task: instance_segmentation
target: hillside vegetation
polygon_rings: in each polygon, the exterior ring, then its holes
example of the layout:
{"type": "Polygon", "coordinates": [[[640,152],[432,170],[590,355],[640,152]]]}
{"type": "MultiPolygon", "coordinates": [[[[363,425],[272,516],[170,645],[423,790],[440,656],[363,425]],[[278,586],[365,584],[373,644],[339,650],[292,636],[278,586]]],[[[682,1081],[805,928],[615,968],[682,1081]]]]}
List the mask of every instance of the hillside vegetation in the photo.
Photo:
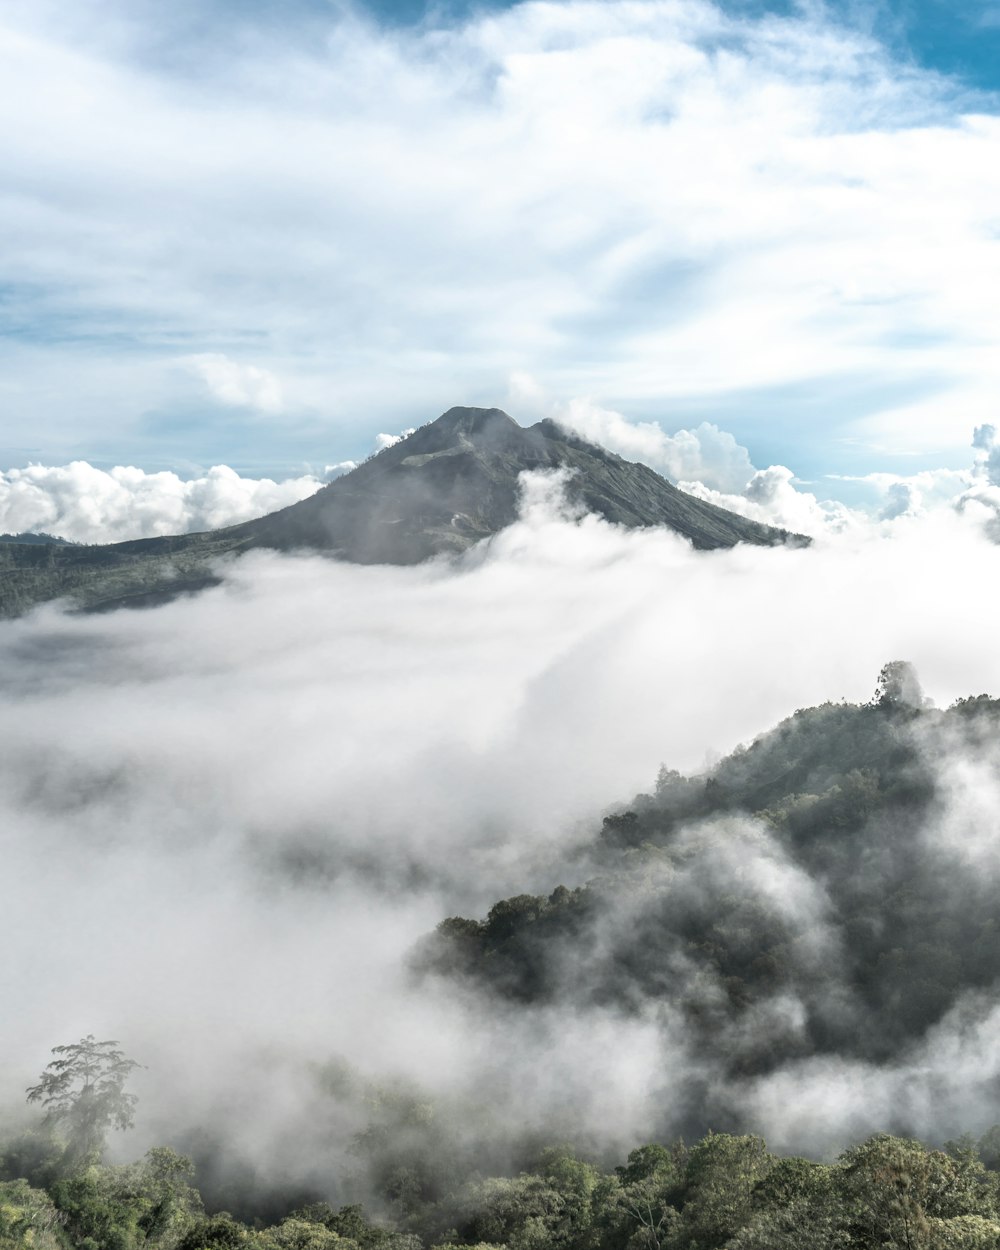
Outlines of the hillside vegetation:
{"type": "MultiPolygon", "coordinates": [[[[932,1151],[915,1141],[880,1134],[847,1151],[833,1165],[771,1154],[759,1136],[708,1135],[692,1146],[649,1144],[634,1149],[624,1162],[607,1171],[563,1146],[544,1149],[529,1168],[507,1177],[457,1176],[436,1201],[421,1201],[403,1175],[396,1176],[388,1213],[374,1221],[357,1205],[306,1204],[273,1223],[244,1222],[225,1212],[206,1214],[187,1159],[166,1148],[153,1149],[136,1165],[106,1166],[94,1160],[67,1173],[60,1170],[57,1147],[44,1152],[37,1141],[28,1179],[0,1180],[0,1250],[336,1250],[638,1250],[990,1250],[1000,1244],[1000,1174],[985,1167],[973,1143],[963,1140],[932,1151]]],[[[0,1157],[0,1175],[8,1175],[26,1164],[23,1141],[0,1157]]],[[[981,1145],[993,1159],[997,1130],[981,1145]]]]}
{"type": "MultiPolygon", "coordinates": [[[[700,776],[687,777],[662,769],[655,790],[607,816],[583,863],[586,885],[500,899],[483,918],[454,917],[444,921],[414,957],[418,973],[455,979],[488,998],[572,1008],[605,1005],[637,1014],[655,1003],[688,1040],[689,1048],[727,1080],[773,1071],[790,1062],[823,1055],[878,1064],[905,1054],[961,1004],[974,1016],[1000,978],[1000,925],[995,904],[1000,842],[990,796],[995,794],[1000,701],[980,695],[941,711],[925,706],[908,665],[887,665],[877,694],[868,705],[833,704],[802,710],[700,776]]],[[[697,1094],[689,1090],[691,1130],[737,1121],[717,1083],[697,1094]]]]}
{"type": "Polygon", "coordinates": [[[968,1031],[988,1018],[1000,972],[996,879],[1000,861],[994,807],[1000,701],[981,694],[940,711],[928,705],[909,664],[887,664],[870,702],[806,708],[696,777],[662,769],[654,790],[607,814],[591,842],[567,858],[565,872],[585,875],[585,884],[500,899],[483,918],[449,917],[412,952],[411,975],[455,985],[486,1013],[605,1008],[624,1015],[646,1013],[685,1040],[702,1077],[665,1072],[666,1088],[686,1117],[688,1144],[667,1133],[615,1159],[592,1143],[496,1140],[492,1153],[469,1144],[489,1137],[489,1121],[458,1123],[415,1089],[391,1085],[358,1090],[369,1121],[352,1139],[344,1176],[330,1176],[330,1195],[353,1187],[366,1204],[329,1205],[326,1193],[289,1190],[276,1157],[274,1186],[259,1176],[223,1204],[217,1187],[206,1208],[190,1161],[166,1146],[127,1166],[101,1162],[105,1133],[131,1124],[135,1101],[125,1088],[135,1064],[112,1043],[89,1038],[62,1048],[28,1098],[48,1108],[37,1127],[0,1136],[0,1250],[211,1250],[445,1250],[458,1246],[516,1250],[1000,1250],[1000,1126],[949,1141],[946,1125],[933,1128],[929,1145],[906,1131],[907,1106],[892,1107],[883,1131],[823,1160],[772,1153],[735,1097],[743,1083],[818,1057],[880,1069],[911,1055],[946,1026],[968,1031]],[[68,1072],[80,1080],[82,1092],[68,1091],[68,1072]]]}

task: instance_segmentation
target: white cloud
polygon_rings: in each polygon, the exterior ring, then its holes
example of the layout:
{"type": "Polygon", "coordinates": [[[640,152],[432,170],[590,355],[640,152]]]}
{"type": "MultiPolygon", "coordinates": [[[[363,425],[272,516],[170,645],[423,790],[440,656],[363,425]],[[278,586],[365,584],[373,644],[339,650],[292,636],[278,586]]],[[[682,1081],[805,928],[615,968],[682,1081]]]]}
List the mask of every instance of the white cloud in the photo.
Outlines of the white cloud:
{"type": "Polygon", "coordinates": [[[241,364],[220,353],[202,353],[187,358],[185,363],[200,378],[215,401],[228,406],[254,408],[269,413],[279,413],[283,406],[282,390],[278,378],[268,370],[249,364],[241,364]]]}
{"type": "MultiPolygon", "coordinates": [[[[101,23],[84,23],[67,2],[10,9],[0,36],[0,132],[7,193],[0,206],[13,313],[36,337],[5,347],[6,376],[26,378],[33,352],[51,362],[47,376],[89,380],[58,384],[64,402],[125,421],[133,402],[71,364],[80,352],[147,357],[190,343],[222,400],[270,411],[283,407],[371,430],[465,399],[491,403],[511,370],[528,370],[556,393],[604,396],[631,412],[679,402],[743,413],[738,430],[811,420],[833,454],[845,454],[839,436],[938,453],[959,448],[970,425],[988,421],[998,382],[1000,247],[995,231],[1000,123],[946,81],[894,60],[870,38],[825,22],[820,8],[790,19],[737,16],[697,0],[523,4],[443,29],[386,30],[331,10],[327,24],[254,36],[251,18],[240,18],[243,39],[191,47],[162,7],[149,30],[123,2],[103,5],[101,23]],[[98,346],[81,347],[81,324],[98,346]]],[[[44,387],[25,389],[24,410],[55,406],[44,387]]]]}
{"type": "Polygon", "coordinates": [[[822,502],[812,493],[795,486],[793,471],[783,466],[778,465],[755,471],[743,492],[734,494],[713,490],[697,481],[679,483],[682,488],[702,499],[757,521],[813,536],[866,525],[869,518],[860,511],[850,509],[839,503],[822,502]]]}
{"type": "MultiPolygon", "coordinates": [[[[1000,486],[993,481],[997,446],[991,425],[976,428],[974,463],[967,470],[927,470],[908,475],[873,473],[847,479],[867,496],[857,507],[818,497],[785,466],[753,467],[747,450],[730,434],[709,423],[668,435],[657,421],[629,422],[623,415],[586,400],[552,401],[526,378],[513,381],[509,405],[524,418],[548,416],[573,431],[627,458],[648,464],[693,495],[751,519],[812,536],[862,530],[907,520],[944,508],[968,512],[995,533],[1000,512],[1000,486]]],[[[214,466],[204,477],[186,480],[170,472],[148,473],[132,466],[103,471],[81,461],[64,466],[33,465],[0,473],[0,532],[44,531],[77,541],[98,543],[215,528],[255,517],[291,504],[358,467],[359,461],[349,460],[323,466],[322,479],[309,475],[282,480],[243,478],[225,465],[214,466]]],[[[372,456],[413,432],[409,428],[396,435],[380,433],[373,442],[372,456]]]]}
{"type": "Polygon", "coordinates": [[[32,466],[0,473],[0,533],[45,532],[79,542],[101,543],[219,528],[283,508],[314,493],[323,484],[312,475],[284,481],[244,478],[225,465],[212,466],[203,477],[185,480],[171,472],[146,473],[139,468],[119,466],[105,472],[81,460],[64,466],[32,466]]]}
{"type": "Polygon", "coordinates": [[[977,453],[977,469],[980,476],[984,477],[990,486],[1000,486],[1000,439],[998,439],[996,427],[992,424],[985,424],[976,428],[973,437],[973,446],[977,453]]]}
{"type": "Polygon", "coordinates": [[[393,446],[409,435],[415,432],[413,426],[397,434],[380,433],[376,435],[374,451],[379,452],[393,446]]]}
{"type": "MultiPolygon", "coordinates": [[[[495,1100],[491,1125],[572,1122],[628,1148],[672,1122],[675,1083],[697,1067],[670,1011],[624,1018],[598,1011],[492,1015],[439,989],[414,989],[400,970],[405,951],[444,914],[480,914],[501,895],[552,888],[549,849],[573,842],[606,804],[650,786],[660,763],[691,769],[798,708],[838,696],[866,699],[886,658],[908,656],[938,703],[981,689],[1000,692],[994,604],[997,551],[970,520],[946,508],[884,531],[849,532],[808,550],[744,548],[702,555],[663,531],[625,532],[594,518],[567,520],[550,477],[532,481],[525,518],[460,565],[391,569],[255,553],[225,570],[224,586],[152,611],[80,618],[45,608],[30,619],[0,624],[0,821],[5,833],[6,924],[31,957],[3,963],[4,996],[20,1007],[0,1017],[0,1040],[17,1096],[48,1057],[48,1047],[91,1031],[116,1038],[142,1061],[139,1138],[126,1151],[196,1122],[230,1129],[230,1147],[266,1163],[279,1151],[289,1174],[329,1183],[353,1121],[318,1115],[314,1067],[340,1055],[368,1074],[412,1076],[433,1096],[495,1100]]],[[[872,1101],[855,1098],[843,1072],[828,1100],[826,1073],[802,1067],[746,1085],[755,1128],[795,1149],[815,1135],[880,1128],[893,1074],[867,1072],[872,1101]]],[[[748,865],[807,916],[818,908],[766,846],[748,865]]],[[[796,1003],[775,1004],[774,1029],[796,1028],[796,1003]]],[[[945,1077],[949,1056],[930,1045],[922,1063],[945,1077]]]]}
{"type": "Polygon", "coordinates": [[[632,421],[620,413],[585,398],[574,398],[562,403],[548,398],[535,380],[523,374],[514,374],[509,383],[509,405],[514,413],[553,419],[565,428],[630,460],[645,463],[673,481],[695,479],[715,489],[736,491],[744,488],[754,473],[748,450],[737,442],[734,436],[705,421],[693,430],[681,429],[670,436],[658,421],[632,421]]]}
{"type": "Polygon", "coordinates": [[[926,470],[909,475],[874,473],[847,479],[863,489],[868,496],[861,506],[850,507],[836,500],[822,499],[797,482],[791,469],[778,465],[755,471],[745,489],[737,494],[711,489],[699,481],[679,482],[681,487],[696,496],[754,520],[814,536],[904,523],[940,510],[965,512],[982,523],[990,534],[1000,539],[1000,489],[988,480],[981,461],[968,470],[926,470]]]}
{"type": "MultiPolygon", "coordinates": [[[[523,419],[550,417],[566,428],[625,457],[649,465],[691,494],[750,519],[812,536],[866,529],[878,524],[910,519],[940,508],[967,510],[979,516],[992,533],[1000,534],[993,513],[1000,515],[1000,448],[994,426],[986,424],[973,430],[974,459],[970,468],[922,470],[909,475],[881,472],[839,478],[854,485],[863,497],[855,506],[819,497],[782,464],[756,469],[747,450],[729,433],[710,423],[668,434],[659,421],[633,421],[588,399],[553,400],[531,376],[516,373],[509,381],[508,404],[523,419]]],[[[838,476],[828,475],[825,485],[838,476]]]]}

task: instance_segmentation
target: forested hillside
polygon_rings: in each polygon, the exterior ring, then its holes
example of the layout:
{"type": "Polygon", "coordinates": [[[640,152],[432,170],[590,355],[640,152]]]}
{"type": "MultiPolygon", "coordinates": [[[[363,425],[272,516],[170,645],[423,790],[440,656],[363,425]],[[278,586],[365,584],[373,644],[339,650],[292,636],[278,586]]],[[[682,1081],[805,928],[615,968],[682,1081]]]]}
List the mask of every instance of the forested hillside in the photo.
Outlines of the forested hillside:
{"type": "Polygon", "coordinates": [[[600,1004],[635,1013],[657,1008],[664,1028],[675,1028],[712,1074],[701,1089],[691,1082],[677,1095],[687,1103],[689,1130],[746,1125],[730,1083],[820,1055],[879,1064],[905,1054],[961,1004],[972,1017],[1000,976],[1000,933],[996,905],[996,870],[1000,854],[994,795],[1000,702],[984,696],[964,699],[946,711],[925,707],[910,666],[895,663],[884,669],[876,696],[867,705],[831,704],[803,710],[698,777],[662,770],[654,792],[609,815],[589,852],[589,878],[585,885],[500,900],[483,919],[452,918],[443,922],[414,958],[419,973],[459,979],[480,994],[523,1004],[563,1003],[568,1011],[600,1004]]]}
{"type": "MultiPolygon", "coordinates": [[[[847,1151],[832,1165],[772,1154],[759,1137],[710,1134],[692,1146],[649,1144],[634,1149],[624,1162],[607,1171],[563,1146],[544,1149],[525,1170],[508,1177],[454,1176],[450,1188],[435,1201],[421,1201],[401,1177],[383,1217],[373,1219],[358,1205],[305,1204],[273,1223],[242,1221],[225,1212],[207,1213],[192,1180],[191,1162],[168,1148],[153,1149],[137,1164],[107,1167],[94,1159],[66,1171],[56,1147],[24,1154],[24,1141],[0,1156],[3,1175],[27,1169],[32,1179],[0,1180],[0,1247],[4,1250],[293,1250],[447,1250],[459,1247],[502,1250],[870,1250],[986,1250],[1000,1245],[1000,1173],[985,1167],[972,1141],[949,1142],[944,1150],[930,1150],[917,1142],[880,1134],[847,1151]]],[[[995,1165],[997,1131],[979,1146],[995,1165]]]]}
{"type": "Polygon", "coordinates": [[[109,1041],[66,1044],[28,1096],[45,1114],[0,1133],[0,1250],[208,1250],[214,1246],[269,1250],[441,1250],[457,1246],[517,1250],[971,1250],[1000,1249],[1000,1125],[988,1095],[956,1128],[954,1095],[943,1101],[951,1118],[939,1119],[922,1065],[928,1046],[954,1057],[955,1089],[963,1083],[962,1045],[988,1047],[1000,951],[995,899],[1000,852],[996,823],[998,701],[982,694],[937,710],[925,700],[909,664],[887,664],[870,702],[805,708],[695,777],[662,768],[653,791],[609,812],[562,862],[567,884],[500,900],[482,919],[451,917],[410,951],[410,976],[429,988],[447,986],[471,1009],[496,1021],[495,1046],[505,1045],[504,1020],[536,1020],[558,1054],[561,1020],[636,1017],[673,1039],[677,1067],[646,1076],[665,1129],[656,1140],[617,1151],[589,1135],[568,1142],[560,1128],[516,1134],[491,1102],[438,1107],[417,1086],[365,1084],[336,1065],[314,1072],[316,1117],[356,1116],[339,1175],[302,1185],[274,1157],[272,1175],[217,1175],[210,1146],[197,1149],[198,1172],[173,1140],[126,1166],[103,1162],[108,1133],[131,1126],[137,1108],[127,1086],[138,1064],[109,1041]],[[833,1151],[817,1146],[812,1159],[770,1148],[755,1131],[755,1098],[765,1088],[804,1138],[817,1131],[816,1088],[835,1100],[844,1076],[886,1081],[894,1064],[904,1075],[883,1098],[884,1133],[859,1132],[833,1151]]]}

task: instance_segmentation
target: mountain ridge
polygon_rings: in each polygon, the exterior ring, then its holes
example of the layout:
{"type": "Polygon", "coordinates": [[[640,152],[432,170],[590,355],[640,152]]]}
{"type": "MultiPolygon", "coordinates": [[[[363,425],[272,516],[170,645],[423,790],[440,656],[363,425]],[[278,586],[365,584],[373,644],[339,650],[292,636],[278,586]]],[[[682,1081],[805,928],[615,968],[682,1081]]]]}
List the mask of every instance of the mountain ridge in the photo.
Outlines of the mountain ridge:
{"type": "Polygon", "coordinates": [[[647,466],[633,463],[568,431],[549,418],[525,429],[499,408],[454,407],[305,499],[262,517],[217,530],[89,546],[58,544],[4,544],[0,549],[0,616],[18,616],[41,602],[69,597],[79,609],[94,611],[125,606],[146,606],[220,582],[214,562],[255,549],[316,551],[355,563],[408,565],[438,556],[457,555],[517,520],[521,472],[568,467],[567,495],[573,503],[628,528],[663,526],[677,532],[703,551],[749,542],[756,545],[805,544],[809,539],[748,520],[683,492],[647,466]]]}

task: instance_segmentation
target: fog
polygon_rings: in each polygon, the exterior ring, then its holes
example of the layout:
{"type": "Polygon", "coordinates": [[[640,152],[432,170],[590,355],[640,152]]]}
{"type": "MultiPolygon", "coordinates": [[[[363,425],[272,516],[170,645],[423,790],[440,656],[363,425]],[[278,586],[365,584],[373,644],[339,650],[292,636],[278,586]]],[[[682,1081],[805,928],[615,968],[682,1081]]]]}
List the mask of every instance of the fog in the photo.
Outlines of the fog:
{"type": "MultiPolygon", "coordinates": [[[[8,1060],[1,1102],[13,1108],[56,1046],[89,1033],[114,1038],[140,1062],[138,1127],[114,1146],[123,1158],[159,1141],[211,1150],[221,1169],[258,1168],[276,1183],[342,1197],[361,1167],[350,1143],[379,1110],[370,1083],[421,1091],[468,1150],[531,1136],[573,1136],[614,1152],[688,1123],[691,1091],[720,1079],[666,1000],[627,1014],[596,1006],[494,1007],[441,979],[416,981],[408,968],[414,945],[446,915],[481,915],[500,897],[580,884],[589,868],[572,851],[592,839],[604,811],[652,785],[660,765],[694,771],[801,707],[832,699],[867,700],[885,660],[906,656],[939,706],[967,693],[1000,692],[995,606],[999,555],[977,513],[944,511],[821,540],[811,548],[698,552],[665,531],[630,532],[565,511],[558,476],[527,481],[522,520],[458,562],[401,569],[256,553],[226,567],[222,586],[152,610],[83,617],[48,607],[0,627],[0,804],[9,956],[3,963],[0,1044],[8,1060]]],[[[828,1152],[884,1125],[886,1106],[908,1098],[915,1121],[990,1114],[975,1098],[997,1066],[982,1066],[994,1008],[982,999],[887,1069],[828,1059],[797,1062],[725,1093],[774,1145],[828,1152]]],[[[774,904],[811,938],[804,959],[836,959],[820,882],[803,878],[752,823],[710,834],[721,851],[690,879],[703,892],[730,877],[774,904]]],[[[934,830],[971,871],[998,870],[971,796],[995,764],[988,743],[955,777],[934,830]]],[[[794,1029],[796,1005],[777,1001],[750,1029],[794,1029]]]]}

